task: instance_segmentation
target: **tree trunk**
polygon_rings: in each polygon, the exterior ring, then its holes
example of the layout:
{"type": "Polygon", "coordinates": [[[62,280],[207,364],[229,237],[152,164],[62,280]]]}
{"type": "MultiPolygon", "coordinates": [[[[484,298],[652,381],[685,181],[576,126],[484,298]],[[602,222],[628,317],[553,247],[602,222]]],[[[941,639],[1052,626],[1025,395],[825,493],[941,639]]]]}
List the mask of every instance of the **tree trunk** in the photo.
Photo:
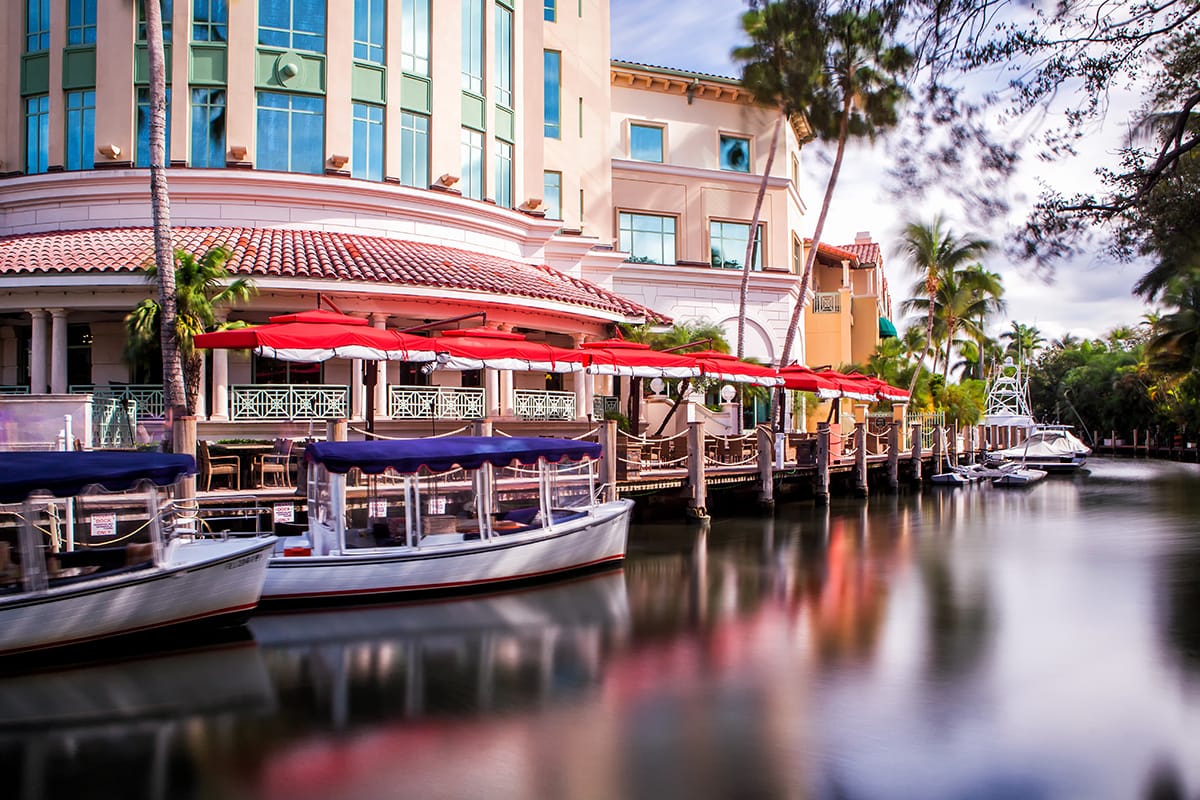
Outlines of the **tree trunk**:
{"type": "Polygon", "coordinates": [[[910,398],[921,373],[923,363],[928,357],[933,345],[934,311],[934,305],[937,289],[937,282],[935,270],[937,264],[929,266],[929,273],[926,280],[926,289],[928,296],[928,308],[926,338],[926,344],[920,360],[917,363],[908,390],[910,398]]]}
{"type": "Polygon", "coordinates": [[[164,400],[172,416],[178,417],[185,413],[186,401],[185,384],[177,334],[177,306],[174,256],[171,231],[168,187],[165,170],[166,114],[165,67],[161,6],[158,0],[142,0],[146,18],[149,72],[150,108],[149,133],[151,196],[156,269],[159,293],[161,345],[163,364],[164,400]]]}
{"type": "Polygon", "coordinates": [[[743,272],[740,288],[737,330],[737,358],[744,358],[745,323],[749,281],[753,260],[761,209],[764,199],[784,118],[785,117],[781,109],[774,127],[767,160],[758,190],[751,220],[749,237],[743,267],[743,272]]]}

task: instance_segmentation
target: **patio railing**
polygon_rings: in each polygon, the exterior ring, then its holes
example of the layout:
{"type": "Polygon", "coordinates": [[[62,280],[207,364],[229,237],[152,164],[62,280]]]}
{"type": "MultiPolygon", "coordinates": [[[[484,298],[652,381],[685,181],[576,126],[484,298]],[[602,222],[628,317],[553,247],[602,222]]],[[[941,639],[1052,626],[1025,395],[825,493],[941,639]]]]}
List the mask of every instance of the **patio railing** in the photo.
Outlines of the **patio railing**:
{"type": "Polygon", "coordinates": [[[316,420],[350,417],[350,390],[346,385],[315,385],[311,384],[279,385],[251,384],[251,385],[230,385],[230,419],[235,420],[316,420]]]}
{"type": "Polygon", "coordinates": [[[593,418],[602,420],[607,412],[620,412],[620,404],[619,397],[606,395],[595,395],[593,398],[593,418]]]}
{"type": "Polygon", "coordinates": [[[14,385],[0,385],[0,394],[15,395],[26,395],[30,394],[30,389],[28,386],[14,385]]]}
{"type": "Polygon", "coordinates": [[[481,419],[486,416],[485,389],[474,387],[461,388],[455,387],[415,386],[389,385],[388,414],[393,419],[481,419]]]}
{"type": "Polygon", "coordinates": [[[162,384],[110,384],[104,385],[82,384],[71,384],[67,390],[71,393],[92,393],[99,406],[99,401],[112,399],[121,402],[129,399],[135,403],[139,417],[143,419],[161,420],[165,418],[165,402],[162,384]]]}
{"type": "Polygon", "coordinates": [[[574,420],[576,411],[576,395],[570,392],[529,390],[517,389],[514,393],[514,412],[520,419],[545,420],[574,420]]]}
{"type": "Polygon", "coordinates": [[[812,307],[812,313],[818,314],[823,313],[840,313],[841,309],[840,296],[840,292],[817,292],[814,297],[812,307]]]}

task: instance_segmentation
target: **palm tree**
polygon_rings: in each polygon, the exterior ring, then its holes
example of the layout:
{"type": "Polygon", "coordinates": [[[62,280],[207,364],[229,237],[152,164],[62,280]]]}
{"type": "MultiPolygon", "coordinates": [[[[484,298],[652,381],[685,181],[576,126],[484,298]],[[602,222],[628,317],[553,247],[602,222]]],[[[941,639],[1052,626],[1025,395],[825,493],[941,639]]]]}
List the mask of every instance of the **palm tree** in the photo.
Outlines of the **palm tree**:
{"type": "Polygon", "coordinates": [[[807,110],[811,128],[822,139],[836,138],[836,153],[800,281],[798,295],[786,333],[780,363],[789,363],[793,344],[808,297],[813,268],[843,160],[848,139],[852,136],[873,138],[876,133],[898,123],[898,106],[909,94],[901,78],[914,60],[906,46],[891,43],[896,18],[865,0],[858,0],[825,17],[826,69],[807,110]]]}
{"type": "Polygon", "coordinates": [[[744,357],[745,322],[750,273],[752,268],[762,205],[784,121],[803,114],[821,78],[824,30],[820,22],[820,4],[806,0],[785,0],[750,9],[742,16],[742,26],[751,44],[734,48],[732,55],[735,60],[744,63],[742,81],[758,103],[778,110],[765,166],[755,199],[740,287],[737,332],[737,357],[744,357]]]}
{"type": "Polygon", "coordinates": [[[1026,325],[1012,320],[1010,329],[1000,334],[1000,339],[1008,343],[1003,354],[1014,356],[1016,362],[1024,368],[1032,362],[1035,355],[1045,345],[1045,340],[1037,326],[1026,325]]]}
{"type": "Polygon", "coordinates": [[[149,117],[150,186],[156,273],[159,277],[158,284],[161,347],[165,404],[173,416],[177,416],[186,404],[185,382],[179,342],[177,338],[177,303],[167,179],[165,169],[166,114],[165,57],[163,38],[161,0],[142,0],[146,19],[146,34],[148,55],[150,112],[149,117]]]}
{"type": "MultiPolygon", "coordinates": [[[[944,359],[939,355],[935,356],[935,364],[941,360],[943,380],[947,379],[956,335],[961,331],[976,340],[983,336],[982,324],[987,317],[1003,309],[1003,286],[999,275],[985,270],[979,265],[972,265],[958,271],[946,265],[938,279],[938,288],[931,307],[929,299],[918,297],[905,301],[902,307],[907,311],[931,310],[935,317],[934,332],[945,345],[944,359]]],[[[914,294],[926,285],[921,281],[914,288],[914,294]]]]}
{"type": "MultiPolygon", "coordinates": [[[[183,405],[189,415],[196,412],[203,358],[193,347],[193,336],[215,327],[217,308],[247,301],[256,290],[249,279],[238,278],[231,281],[225,265],[231,253],[218,245],[210,249],[199,259],[181,250],[175,253],[172,283],[178,290],[177,312],[171,338],[178,343],[181,375],[185,383],[185,397],[183,405]]],[[[126,317],[127,339],[127,360],[136,361],[156,353],[163,344],[159,332],[165,331],[162,306],[154,298],[146,298],[126,317]]],[[[149,264],[145,270],[147,280],[161,283],[157,264],[149,264]]],[[[226,327],[234,327],[244,323],[235,323],[226,327]]]]}
{"type": "Polygon", "coordinates": [[[1146,357],[1153,368],[1172,376],[1181,376],[1200,368],[1200,270],[1195,270],[1169,280],[1162,297],[1163,304],[1176,309],[1160,317],[1146,346],[1146,357]]]}
{"type": "MultiPolygon", "coordinates": [[[[902,247],[912,269],[924,278],[925,295],[927,300],[926,349],[921,361],[926,359],[934,342],[935,303],[942,275],[952,274],[964,265],[979,260],[992,246],[985,240],[974,238],[959,239],[947,226],[943,217],[939,215],[930,223],[909,223],[904,230],[902,247]]],[[[910,392],[914,389],[920,369],[914,374],[910,388],[910,392]]]]}

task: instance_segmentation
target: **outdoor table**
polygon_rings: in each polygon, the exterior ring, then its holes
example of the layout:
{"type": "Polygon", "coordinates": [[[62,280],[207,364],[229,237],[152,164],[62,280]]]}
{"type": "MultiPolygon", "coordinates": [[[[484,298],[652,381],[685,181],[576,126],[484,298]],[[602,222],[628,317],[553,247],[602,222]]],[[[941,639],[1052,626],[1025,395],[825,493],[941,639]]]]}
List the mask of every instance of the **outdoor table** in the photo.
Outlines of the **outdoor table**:
{"type": "Polygon", "coordinates": [[[253,468],[256,457],[273,452],[275,445],[271,442],[254,442],[252,443],[209,443],[209,451],[214,455],[235,455],[239,460],[241,488],[251,488],[257,486],[253,472],[253,468]]]}

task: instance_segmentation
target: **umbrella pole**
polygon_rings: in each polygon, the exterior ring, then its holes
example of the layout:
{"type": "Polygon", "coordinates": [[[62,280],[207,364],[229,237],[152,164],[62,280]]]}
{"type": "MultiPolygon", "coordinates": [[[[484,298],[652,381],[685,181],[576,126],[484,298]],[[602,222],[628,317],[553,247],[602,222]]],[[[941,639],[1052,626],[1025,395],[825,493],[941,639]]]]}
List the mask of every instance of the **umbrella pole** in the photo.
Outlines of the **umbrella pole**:
{"type": "Polygon", "coordinates": [[[375,424],[375,388],[377,384],[377,376],[378,362],[371,360],[362,361],[364,372],[364,386],[366,390],[366,429],[370,434],[374,434],[375,424]]]}

